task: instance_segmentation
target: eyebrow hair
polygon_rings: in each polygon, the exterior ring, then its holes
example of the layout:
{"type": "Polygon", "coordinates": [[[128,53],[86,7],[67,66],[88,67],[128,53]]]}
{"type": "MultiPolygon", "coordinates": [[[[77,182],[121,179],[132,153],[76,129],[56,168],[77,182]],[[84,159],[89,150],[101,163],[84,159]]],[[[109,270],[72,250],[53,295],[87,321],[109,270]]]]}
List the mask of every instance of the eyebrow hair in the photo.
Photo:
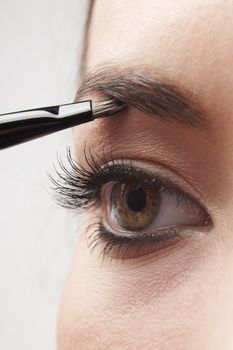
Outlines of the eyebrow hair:
{"type": "Polygon", "coordinates": [[[145,71],[145,67],[141,66],[135,67],[122,67],[110,64],[106,64],[96,68],[85,76],[76,95],[76,100],[84,96],[96,94],[105,97],[109,96],[114,98],[118,101],[125,103],[128,107],[133,107],[151,116],[158,117],[165,121],[181,123],[187,126],[197,127],[202,129],[206,127],[206,121],[205,114],[199,103],[197,102],[197,98],[188,91],[176,85],[172,81],[165,78],[158,74],[151,76],[141,72],[145,71]]]}

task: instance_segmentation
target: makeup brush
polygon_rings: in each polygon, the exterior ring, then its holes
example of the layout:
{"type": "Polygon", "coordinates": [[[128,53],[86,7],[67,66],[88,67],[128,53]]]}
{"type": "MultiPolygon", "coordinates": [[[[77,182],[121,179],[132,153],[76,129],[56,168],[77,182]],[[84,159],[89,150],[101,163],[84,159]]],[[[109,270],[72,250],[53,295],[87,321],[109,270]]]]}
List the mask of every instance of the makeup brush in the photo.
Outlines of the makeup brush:
{"type": "Polygon", "coordinates": [[[120,111],[125,106],[123,102],[113,97],[105,97],[94,101],[90,100],[76,102],[72,103],[32,109],[12,113],[0,114],[0,150],[9,147],[31,140],[47,135],[51,133],[98,119],[98,118],[107,117],[120,111]]]}

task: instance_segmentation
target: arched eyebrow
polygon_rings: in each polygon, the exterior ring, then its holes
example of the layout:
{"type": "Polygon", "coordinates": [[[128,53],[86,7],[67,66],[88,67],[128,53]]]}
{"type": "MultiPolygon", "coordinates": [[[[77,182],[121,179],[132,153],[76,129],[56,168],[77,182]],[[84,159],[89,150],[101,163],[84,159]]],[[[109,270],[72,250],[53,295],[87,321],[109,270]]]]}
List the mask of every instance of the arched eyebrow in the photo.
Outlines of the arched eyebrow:
{"type": "Polygon", "coordinates": [[[188,91],[158,74],[153,74],[153,77],[141,72],[145,72],[144,66],[133,67],[122,67],[115,65],[110,64],[101,66],[86,74],[76,95],[76,100],[82,97],[86,97],[94,94],[113,97],[123,102],[129,107],[133,107],[151,116],[158,117],[166,121],[180,123],[185,125],[203,129],[207,127],[207,120],[203,109],[198,102],[196,97],[188,91]]]}

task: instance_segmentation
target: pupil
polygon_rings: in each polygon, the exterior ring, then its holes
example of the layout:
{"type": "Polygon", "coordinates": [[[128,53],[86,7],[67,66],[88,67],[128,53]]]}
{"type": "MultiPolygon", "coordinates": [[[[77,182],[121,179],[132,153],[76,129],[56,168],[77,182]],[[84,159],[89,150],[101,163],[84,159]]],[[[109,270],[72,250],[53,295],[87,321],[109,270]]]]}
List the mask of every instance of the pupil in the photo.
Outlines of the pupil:
{"type": "Polygon", "coordinates": [[[141,187],[137,187],[129,191],[129,192],[127,196],[127,204],[130,210],[135,211],[133,212],[138,212],[142,211],[145,207],[147,202],[147,197],[145,192],[141,187]]]}

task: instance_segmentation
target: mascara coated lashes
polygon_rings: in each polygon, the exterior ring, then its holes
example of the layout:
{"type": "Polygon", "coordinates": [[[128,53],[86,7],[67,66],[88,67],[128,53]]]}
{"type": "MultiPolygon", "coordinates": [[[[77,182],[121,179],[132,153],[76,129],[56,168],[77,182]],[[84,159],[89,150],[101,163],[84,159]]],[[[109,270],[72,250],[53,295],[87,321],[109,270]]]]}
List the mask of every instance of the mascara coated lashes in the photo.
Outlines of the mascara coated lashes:
{"type": "MultiPolygon", "coordinates": [[[[163,222],[164,220],[163,209],[160,213],[160,218],[157,222],[157,226],[153,223],[145,230],[132,231],[126,227],[121,225],[122,221],[119,215],[110,215],[109,207],[116,211],[113,207],[111,198],[105,198],[104,202],[108,203],[106,208],[103,207],[103,189],[106,184],[132,183],[143,188],[150,186],[159,193],[169,208],[171,218],[174,213],[179,213],[175,206],[180,206],[184,212],[184,219],[181,215],[181,223],[188,223],[186,216],[191,211],[192,215],[191,226],[204,226],[209,225],[210,219],[208,215],[202,207],[188,194],[183,191],[169,180],[157,174],[148,174],[142,169],[135,168],[133,161],[129,162],[122,159],[114,160],[112,156],[109,163],[104,154],[102,158],[94,156],[91,152],[84,150],[86,166],[81,166],[72,158],[69,148],[67,152],[68,167],[58,158],[59,170],[56,169],[58,180],[50,176],[55,194],[56,199],[61,206],[77,211],[88,210],[92,211],[99,207],[101,213],[98,218],[93,214],[93,222],[89,226],[87,236],[88,245],[91,251],[101,247],[101,253],[103,257],[110,256],[117,258],[128,258],[143,255],[149,252],[164,246],[165,242],[177,240],[184,236],[184,225],[167,225],[167,227],[158,227],[158,221],[163,222]],[[171,207],[171,197],[174,203],[171,207]]],[[[129,207],[129,214],[132,214],[129,207]]]]}

